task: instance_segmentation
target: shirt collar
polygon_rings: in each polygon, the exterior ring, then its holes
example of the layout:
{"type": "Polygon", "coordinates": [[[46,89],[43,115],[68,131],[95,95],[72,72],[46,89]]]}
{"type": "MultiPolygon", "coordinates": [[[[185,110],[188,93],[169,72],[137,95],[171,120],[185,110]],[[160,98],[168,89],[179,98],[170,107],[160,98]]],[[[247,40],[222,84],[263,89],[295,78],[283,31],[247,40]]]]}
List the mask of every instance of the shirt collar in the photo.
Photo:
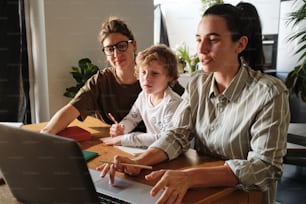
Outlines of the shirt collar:
{"type": "MultiPolygon", "coordinates": [[[[239,69],[237,73],[232,81],[229,86],[229,87],[226,88],[222,94],[225,98],[226,97],[229,101],[234,100],[239,96],[242,90],[245,85],[246,81],[248,77],[246,76],[248,75],[246,66],[242,65],[239,69]]],[[[215,79],[212,75],[212,81],[209,93],[209,97],[214,97],[218,95],[219,93],[217,88],[216,86],[215,79]]]]}
{"type": "Polygon", "coordinates": [[[217,96],[218,94],[219,93],[217,87],[216,89],[215,81],[215,77],[214,79],[213,74],[211,74],[210,79],[211,77],[210,81],[211,81],[209,93],[209,97],[211,98],[217,96]]]}

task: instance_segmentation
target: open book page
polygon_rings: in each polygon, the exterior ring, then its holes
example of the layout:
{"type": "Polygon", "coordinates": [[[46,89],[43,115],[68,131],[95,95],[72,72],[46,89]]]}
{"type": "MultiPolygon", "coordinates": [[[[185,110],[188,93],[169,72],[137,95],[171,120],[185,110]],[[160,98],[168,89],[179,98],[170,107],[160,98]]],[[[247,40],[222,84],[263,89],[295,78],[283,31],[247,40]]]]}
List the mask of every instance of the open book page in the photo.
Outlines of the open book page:
{"type": "Polygon", "coordinates": [[[20,127],[24,124],[21,122],[0,122],[1,125],[5,125],[15,127],[20,127]]]}

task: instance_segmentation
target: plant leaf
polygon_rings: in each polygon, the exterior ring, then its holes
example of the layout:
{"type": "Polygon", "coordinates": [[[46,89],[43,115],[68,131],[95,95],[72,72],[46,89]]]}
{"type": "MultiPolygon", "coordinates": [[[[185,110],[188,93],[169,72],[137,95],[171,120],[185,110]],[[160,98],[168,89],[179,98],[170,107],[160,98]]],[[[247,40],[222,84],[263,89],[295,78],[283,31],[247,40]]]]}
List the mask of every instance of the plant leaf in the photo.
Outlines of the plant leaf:
{"type": "Polygon", "coordinates": [[[293,70],[289,72],[285,80],[285,82],[286,86],[290,89],[294,86],[295,82],[295,77],[296,79],[297,73],[294,71],[296,70],[293,70]]]}
{"type": "Polygon", "coordinates": [[[72,87],[66,88],[64,95],[65,96],[73,98],[80,88],[84,85],[87,80],[99,70],[98,66],[95,65],[90,62],[92,61],[88,58],[83,58],[78,61],[78,63],[79,67],[72,66],[72,72],[70,72],[75,80],[76,82],[76,86],[72,87]]]}
{"type": "Polygon", "coordinates": [[[301,66],[305,66],[306,62],[306,57],[305,59],[306,55],[306,50],[298,59],[298,61],[302,61],[304,57],[304,61],[301,66]]]}
{"type": "Polygon", "coordinates": [[[84,68],[82,67],[86,66],[86,64],[91,63],[91,60],[88,58],[84,58],[80,59],[78,63],[79,65],[79,67],[84,68]]]}
{"type": "Polygon", "coordinates": [[[302,90],[303,82],[302,78],[298,77],[297,77],[295,85],[293,89],[294,93],[297,95],[299,95],[299,92],[302,90]]]}
{"type": "Polygon", "coordinates": [[[306,102],[306,80],[304,77],[303,81],[303,85],[302,90],[300,95],[302,100],[305,102],[306,102]]]}

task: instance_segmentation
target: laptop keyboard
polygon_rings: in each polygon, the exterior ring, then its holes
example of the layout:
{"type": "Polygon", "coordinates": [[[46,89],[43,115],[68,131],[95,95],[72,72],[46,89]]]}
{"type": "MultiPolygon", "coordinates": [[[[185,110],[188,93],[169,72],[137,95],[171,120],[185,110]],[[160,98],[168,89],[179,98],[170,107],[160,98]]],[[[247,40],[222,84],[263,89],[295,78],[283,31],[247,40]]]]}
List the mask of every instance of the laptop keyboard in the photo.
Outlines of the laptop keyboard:
{"type": "Polygon", "coordinates": [[[124,201],[117,198],[112,197],[101,193],[97,193],[99,202],[101,204],[131,204],[128,202],[124,201]]]}

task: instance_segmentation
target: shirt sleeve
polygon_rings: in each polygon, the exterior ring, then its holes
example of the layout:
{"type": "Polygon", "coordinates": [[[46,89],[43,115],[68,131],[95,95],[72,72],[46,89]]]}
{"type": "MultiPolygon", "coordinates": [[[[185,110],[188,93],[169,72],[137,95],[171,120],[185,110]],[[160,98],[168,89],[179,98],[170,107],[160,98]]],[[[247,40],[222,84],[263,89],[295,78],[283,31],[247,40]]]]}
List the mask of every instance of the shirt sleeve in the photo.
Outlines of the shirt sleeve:
{"type": "Polygon", "coordinates": [[[124,129],[125,134],[130,133],[142,120],[141,112],[141,107],[143,92],[141,92],[136,100],[128,114],[120,121],[120,124],[123,124],[125,127],[125,131],[124,129]]]}
{"type": "Polygon", "coordinates": [[[282,164],[283,158],[286,154],[287,132],[290,116],[288,104],[288,94],[286,90],[280,93],[278,90],[270,91],[278,94],[272,97],[266,97],[268,98],[263,109],[258,112],[256,120],[250,129],[251,133],[251,149],[249,152],[246,160],[238,159],[227,160],[226,163],[232,170],[239,180],[241,189],[250,190],[259,188],[263,191],[267,191],[269,187],[269,183],[273,183],[278,179],[279,179],[282,173],[282,164]]]}
{"type": "Polygon", "coordinates": [[[189,149],[190,145],[189,139],[191,138],[192,131],[193,129],[191,115],[191,110],[189,100],[189,94],[186,88],[182,97],[182,101],[177,108],[170,122],[166,131],[161,133],[160,139],[156,141],[149,147],[159,148],[166,152],[169,160],[173,159],[179,156],[180,154],[189,149]]]}
{"type": "Polygon", "coordinates": [[[145,133],[139,132],[132,132],[134,133],[125,134],[121,139],[121,145],[123,146],[140,147],[147,147],[160,138],[160,134],[145,133]]]}

